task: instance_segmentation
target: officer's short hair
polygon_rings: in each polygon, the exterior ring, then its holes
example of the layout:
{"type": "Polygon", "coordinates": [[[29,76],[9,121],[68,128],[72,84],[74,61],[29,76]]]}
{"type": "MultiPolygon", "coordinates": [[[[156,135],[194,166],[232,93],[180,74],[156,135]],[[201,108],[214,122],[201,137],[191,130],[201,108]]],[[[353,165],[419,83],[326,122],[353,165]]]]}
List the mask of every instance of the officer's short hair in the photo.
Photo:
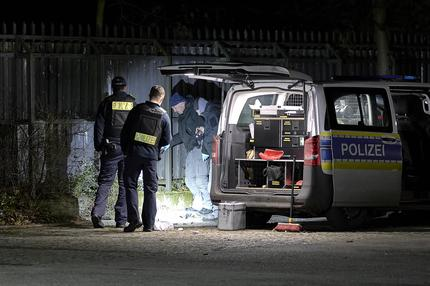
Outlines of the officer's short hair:
{"type": "Polygon", "coordinates": [[[151,89],[149,94],[149,98],[152,99],[159,99],[165,95],[165,91],[163,87],[160,85],[154,85],[151,89]]]}
{"type": "Polygon", "coordinates": [[[124,91],[126,87],[127,84],[125,79],[121,76],[116,76],[112,79],[111,84],[112,89],[114,92],[123,91],[124,91]]]}

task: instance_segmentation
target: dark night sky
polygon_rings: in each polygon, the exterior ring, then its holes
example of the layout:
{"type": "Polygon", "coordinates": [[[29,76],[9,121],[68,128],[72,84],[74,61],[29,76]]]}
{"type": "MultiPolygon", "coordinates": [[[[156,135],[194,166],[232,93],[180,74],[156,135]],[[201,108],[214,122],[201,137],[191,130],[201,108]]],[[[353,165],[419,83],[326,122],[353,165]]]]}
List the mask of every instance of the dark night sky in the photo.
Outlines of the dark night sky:
{"type": "MultiPolygon", "coordinates": [[[[336,29],[372,29],[372,19],[371,12],[372,0],[288,0],[280,1],[266,0],[258,5],[243,1],[201,1],[191,0],[187,1],[119,0],[106,0],[105,22],[109,24],[144,25],[175,25],[179,23],[190,26],[216,26],[278,28],[329,30],[336,29]]],[[[18,1],[2,3],[0,14],[1,19],[7,22],[16,21],[53,22],[95,24],[96,0],[42,1],[18,1]]],[[[391,27],[413,30],[430,30],[430,0],[387,0],[387,21],[391,27]]]]}
{"type": "Polygon", "coordinates": [[[12,21],[20,22],[25,20],[38,22],[43,21],[48,22],[55,21],[53,22],[76,23],[83,22],[84,23],[94,22],[96,7],[96,0],[90,0],[86,1],[80,0],[61,0],[53,1],[49,0],[27,1],[22,1],[19,0],[15,1],[2,1],[2,7],[0,11],[1,19],[7,22],[12,21]]]}

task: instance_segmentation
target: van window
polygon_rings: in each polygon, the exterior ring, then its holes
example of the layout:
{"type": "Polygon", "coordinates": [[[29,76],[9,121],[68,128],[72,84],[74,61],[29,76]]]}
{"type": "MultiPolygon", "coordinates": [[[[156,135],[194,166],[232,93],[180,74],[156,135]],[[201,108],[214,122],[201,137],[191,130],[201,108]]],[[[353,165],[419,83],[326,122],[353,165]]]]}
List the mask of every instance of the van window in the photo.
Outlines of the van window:
{"type": "Polygon", "coordinates": [[[284,106],[303,106],[303,94],[293,94],[295,93],[287,95],[286,100],[285,98],[284,106]]]}
{"type": "Polygon", "coordinates": [[[259,105],[264,106],[273,105],[276,98],[275,94],[263,94],[265,95],[261,95],[248,98],[242,108],[237,124],[239,126],[247,126],[254,121],[252,114],[252,111],[250,106],[259,105]]]}
{"type": "Polygon", "coordinates": [[[324,90],[327,97],[329,115],[330,117],[330,124],[332,128],[338,129],[387,131],[388,132],[392,131],[392,126],[390,113],[388,99],[385,89],[371,88],[355,88],[333,87],[326,87],[324,90]]]}

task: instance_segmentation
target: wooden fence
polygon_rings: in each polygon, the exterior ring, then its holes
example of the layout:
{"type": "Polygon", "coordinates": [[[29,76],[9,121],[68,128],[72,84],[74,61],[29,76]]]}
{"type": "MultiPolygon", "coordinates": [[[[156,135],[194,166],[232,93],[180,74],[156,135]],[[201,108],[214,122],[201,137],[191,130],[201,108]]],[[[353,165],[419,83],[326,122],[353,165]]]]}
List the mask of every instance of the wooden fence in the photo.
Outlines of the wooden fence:
{"type": "MultiPolygon", "coordinates": [[[[0,123],[4,125],[29,124],[52,117],[62,120],[80,119],[93,120],[98,104],[110,90],[109,83],[113,76],[120,74],[128,79],[130,92],[140,101],[145,101],[150,87],[154,84],[163,84],[169,93],[178,81],[160,76],[157,66],[184,63],[200,63],[212,61],[240,61],[282,65],[309,74],[316,80],[324,80],[333,75],[375,75],[376,52],[372,33],[368,32],[302,31],[247,29],[228,29],[202,28],[190,29],[178,27],[169,28],[147,27],[105,27],[101,35],[97,35],[91,26],[23,23],[2,23],[0,27],[0,123]]],[[[430,81],[430,35],[390,31],[389,36],[391,65],[394,73],[418,75],[424,81],[430,81]]],[[[220,91],[215,87],[198,86],[198,92],[210,99],[215,99],[220,91]]],[[[160,164],[160,177],[170,177],[172,159],[168,158],[160,164]]],[[[174,160],[173,177],[182,177],[184,166],[178,165],[181,160],[174,160]]],[[[174,151],[173,157],[183,157],[183,149],[174,151]]],[[[2,142],[8,138],[1,138],[2,142]]]]}

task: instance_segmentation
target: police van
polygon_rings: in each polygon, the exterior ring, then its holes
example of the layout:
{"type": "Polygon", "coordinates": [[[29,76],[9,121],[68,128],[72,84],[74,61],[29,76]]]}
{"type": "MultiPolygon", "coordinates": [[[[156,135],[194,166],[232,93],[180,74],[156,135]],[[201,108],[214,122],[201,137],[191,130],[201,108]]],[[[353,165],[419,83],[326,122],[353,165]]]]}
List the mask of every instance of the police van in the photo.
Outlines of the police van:
{"type": "Polygon", "coordinates": [[[390,210],[425,209],[430,208],[430,150],[430,84],[424,84],[397,77],[355,80],[341,77],[327,82],[315,83],[308,75],[277,66],[226,63],[222,64],[197,64],[165,66],[160,68],[162,74],[172,76],[182,76],[219,82],[229,87],[223,102],[218,132],[213,142],[211,198],[215,204],[226,201],[245,202],[247,209],[247,220],[266,222],[274,214],[287,214],[291,208],[302,215],[325,216],[332,225],[339,228],[353,228],[361,225],[370,217],[390,210]]]}

